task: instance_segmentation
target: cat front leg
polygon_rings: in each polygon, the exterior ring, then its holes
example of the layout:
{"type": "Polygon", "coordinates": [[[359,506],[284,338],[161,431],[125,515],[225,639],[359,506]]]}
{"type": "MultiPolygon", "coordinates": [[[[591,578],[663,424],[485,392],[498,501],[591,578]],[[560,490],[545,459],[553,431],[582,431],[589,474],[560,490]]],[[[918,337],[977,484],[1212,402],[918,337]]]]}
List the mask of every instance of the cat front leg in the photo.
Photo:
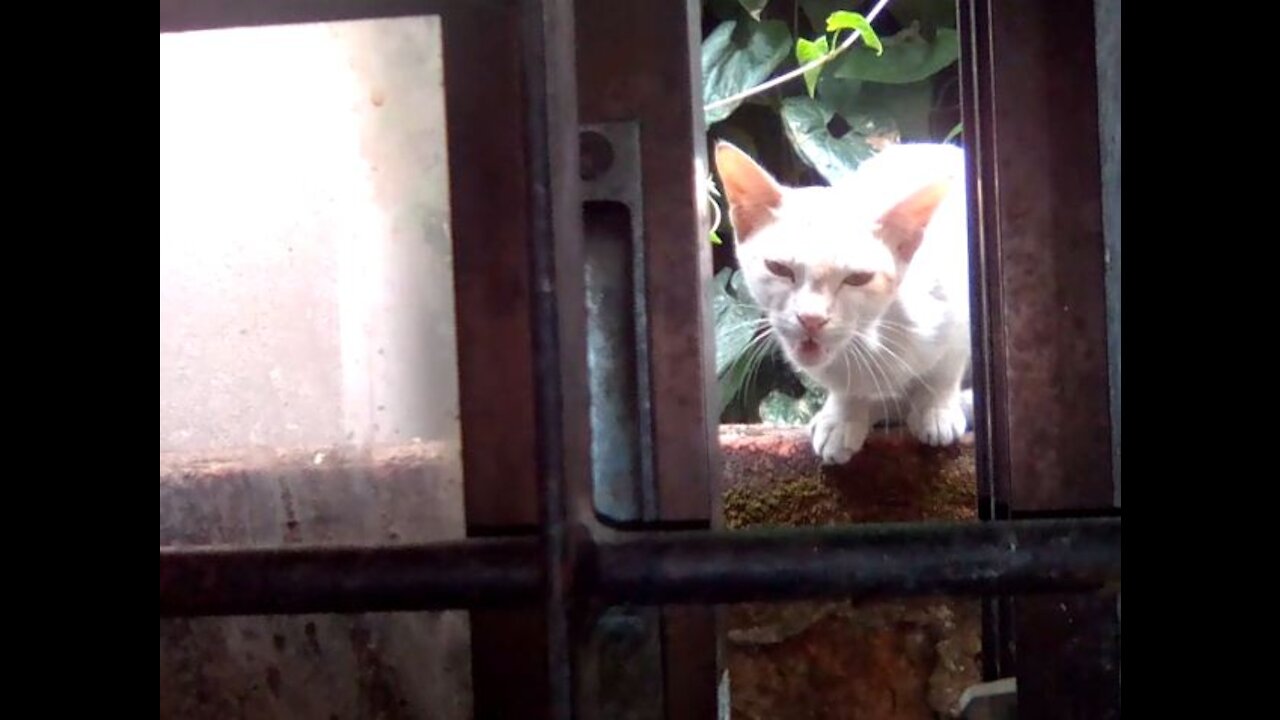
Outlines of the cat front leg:
{"type": "Polygon", "coordinates": [[[967,353],[955,352],[945,357],[932,371],[917,379],[909,393],[911,408],[907,420],[909,431],[922,443],[933,446],[949,445],[959,440],[968,428],[968,420],[972,412],[966,413],[966,397],[961,388],[968,362],[967,353]]]}
{"type": "Polygon", "coordinates": [[[824,464],[842,464],[848,462],[862,447],[871,427],[871,403],[855,398],[831,392],[823,406],[810,425],[811,438],[814,450],[824,464]]]}

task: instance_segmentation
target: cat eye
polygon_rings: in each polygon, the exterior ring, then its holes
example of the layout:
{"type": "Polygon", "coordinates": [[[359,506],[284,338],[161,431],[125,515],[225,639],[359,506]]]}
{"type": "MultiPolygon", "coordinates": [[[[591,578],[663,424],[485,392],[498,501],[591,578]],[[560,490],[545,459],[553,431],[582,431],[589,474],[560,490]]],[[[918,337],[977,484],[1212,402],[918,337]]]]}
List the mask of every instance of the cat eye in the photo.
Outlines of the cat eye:
{"type": "Polygon", "coordinates": [[[774,261],[765,261],[766,268],[772,273],[777,276],[782,277],[794,282],[795,278],[794,271],[789,267],[782,263],[774,261]]]}
{"type": "Polygon", "coordinates": [[[874,277],[875,273],[867,271],[850,273],[843,281],[845,285],[856,287],[865,285],[871,281],[874,277]]]}

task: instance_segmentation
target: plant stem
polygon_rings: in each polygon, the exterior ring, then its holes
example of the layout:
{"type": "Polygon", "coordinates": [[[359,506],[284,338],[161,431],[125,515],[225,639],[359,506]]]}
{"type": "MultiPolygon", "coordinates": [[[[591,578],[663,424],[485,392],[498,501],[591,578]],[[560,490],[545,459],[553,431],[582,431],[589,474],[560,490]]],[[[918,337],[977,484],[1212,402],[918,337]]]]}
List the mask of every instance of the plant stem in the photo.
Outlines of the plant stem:
{"type": "MultiPolygon", "coordinates": [[[[852,46],[861,36],[860,31],[854,30],[850,36],[838,46],[825,55],[789,72],[741,92],[721,99],[704,106],[704,112],[739,102],[747,98],[764,92],[796,78],[802,77],[806,72],[819,67],[829,62],[852,46]]],[[[866,17],[868,23],[873,22],[890,0],[879,0],[866,17]]]]}

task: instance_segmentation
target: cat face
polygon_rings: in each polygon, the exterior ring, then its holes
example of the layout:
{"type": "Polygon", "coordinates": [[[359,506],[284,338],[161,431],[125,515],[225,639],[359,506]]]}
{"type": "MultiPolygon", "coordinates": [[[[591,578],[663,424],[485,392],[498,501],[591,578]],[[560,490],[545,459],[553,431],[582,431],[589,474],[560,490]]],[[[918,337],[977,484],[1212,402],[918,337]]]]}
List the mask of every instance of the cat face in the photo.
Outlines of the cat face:
{"type": "Polygon", "coordinates": [[[736,254],[754,300],[764,310],[782,349],[793,363],[803,370],[817,370],[843,357],[855,336],[874,336],[878,321],[892,303],[933,212],[948,190],[949,181],[934,182],[889,205],[853,195],[848,189],[822,187],[784,188],[738,148],[721,141],[716,148],[716,163],[724,186],[736,239],[736,254]]]}

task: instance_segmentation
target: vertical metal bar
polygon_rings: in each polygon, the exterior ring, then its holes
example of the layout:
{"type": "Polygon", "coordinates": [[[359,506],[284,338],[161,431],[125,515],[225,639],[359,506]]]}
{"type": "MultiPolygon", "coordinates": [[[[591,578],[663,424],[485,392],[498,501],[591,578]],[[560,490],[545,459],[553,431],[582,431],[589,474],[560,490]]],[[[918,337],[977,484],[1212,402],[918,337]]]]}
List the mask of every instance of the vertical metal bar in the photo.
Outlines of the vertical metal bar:
{"type": "Polygon", "coordinates": [[[520,7],[524,64],[527,161],[530,205],[529,224],[533,274],[535,375],[537,382],[536,429],[546,584],[544,598],[546,615],[549,716],[554,720],[570,720],[575,717],[575,676],[574,665],[576,612],[573,583],[579,527],[576,512],[589,477],[590,464],[585,335],[585,290],[582,276],[581,199],[578,182],[577,106],[572,0],[522,0],[520,7]]]}
{"type": "Polygon", "coordinates": [[[645,0],[581,0],[576,7],[580,27],[591,27],[579,40],[580,107],[584,123],[634,122],[639,128],[642,215],[634,220],[643,231],[643,288],[649,362],[647,397],[640,400],[651,408],[658,518],[667,523],[707,525],[710,516],[711,490],[718,470],[713,458],[718,449],[714,405],[714,351],[707,291],[711,273],[710,244],[699,240],[700,216],[707,174],[698,64],[700,6],[696,0],[656,3],[645,0]]]}
{"type": "MultiPolygon", "coordinates": [[[[450,175],[450,213],[456,283],[460,418],[462,426],[465,506],[468,536],[537,532],[539,512],[536,462],[534,350],[531,325],[533,317],[528,231],[529,205],[524,116],[520,104],[525,91],[521,14],[502,3],[452,5],[442,17],[450,175]]],[[[544,720],[547,706],[545,618],[540,606],[506,610],[472,609],[470,619],[473,700],[475,720],[499,720],[511,717],[544,720]]]]}
{"type": "Polygon", "coordinates": [[[1099,119],[1102,170],[1103,216],[1106,253],[1107,312],[1112,440],[1112,458],[1116,506],[1120,507],[1121,475],[1121,342],[1121,292],[1120,283],[1121,261],[1121,17],[1119,0],[1095,0],[1097,44],[1099,119]]]}
{"type": "MultiPolygon", "coordinates": [[[[1032,4],[1006,0],[969,0],[963,16],[967,42],[966,139],[975,144],[975,193],[980,209],[975,310],[980,317],[975,349],[975,374],[985,391],[979,433],[992,501],[985,513],[998,518],[1006,501],[1010,515],[1091,513],[1113,507],[1112,456],[1109,404],[1104,244],[1102,227],[1093,0],[1032,4]]],[[[1112,717],[1118,714],[1114,601],[1051,596],[1019,599],[1013,617],[1020,712],[1037,718],[1112,717]]],[[[996,609],[988,614],[987,641],[1008,644],[1001,632],[1006,617],[996,609]]]]}
{"type": "Polygon", "coordinates": [[[1106,326],[1105,253],[1102,223],[1093,0],[1027,4],[1011,0],[987,0],[990,114],[981,120],[990,124],[992,142],[981,150],[995,167],[988,190],[994,193],[994,204],[984,198],[984,257],[989,329],[999,328],[986,348],[993,375],[1003,378],[987,395],[991,412],[1002,418],[990,440],[999,451],[997,469],[1007,461],[1012,513],[1108,510],[1113,504],[1106,326]]]}
{"type": "MultiPolygon", "coordinates": [[[[968,185],[973,345],[973,378],[976,396],[983,401],[975,404],[976,460],[979,489],[979,518],[983,521],[1008,519],[1008,462],[1003,447],[995,445],[991,439],[1003,436],[1003,428],[996,426],[1008,418],[1004,413],[992,412],[991,398],[999,395],[1001,378],[994,375],[989,353],[1001,332],[999,303],[988,302],[990,295],[999,291],[998,283],[987,274],[988,225],[992,225],[998,208],[998,180],[993,159],[995,125],[992,113],[990,46],[987,4],[980,1],[959,2],[958,23],[963,39],[961,46],[961,99],[968,185]]],[[[990,682],[1012,671],[1011,607],[1008,598],[988,597],[983,600],[982,615],[983,677],[990,682]]]]}
{"type": "Polygon", "coordinates": [[[473,536],[533,532],[538,522],[534,425],[535,385],[531,320],[533,316],[528,231],[529,204],[524,117],[517,111],[524,89],[520,16],[507,7],[459,5],[442,16],[450,189],[450,220],[454,254],[460,414],[466,482],[464,488],[468,533],[473,536]]]}
{"type": "MultiPolygon", "coordinates": [[[[645,0],[578,0],[576,10],[580,32],[578,70],[582,123],[628,124],[638,128],[639,153],[634,174],[640,181],[640,196],[632,206],[632,227],[641,233],[632,259],[637,300],[637,403],[653,445],[641,448],[656,491],[648,496],[649,482],[642,487],[643,520],[685,527],[703,527],[718,522],[718,433],[712,322],[707,295],[711,272],[710,244],[705,240],[706,139],[702,121],[700,76],[701,0],[656,3],[645,0]]],[[[651,692],[660,692],[668,720],[715,718],[717,645],[714,607],[662,607],[660,624],[650,623],[647,630],[661,636],[662,666],[652,673],[651,692]]]]}
{"type": "MultiPolygon", "coordinates": [[[[1102,160],[1103,219],[1106,248],[1108,348],[1112,434],[1112,457],[1114,484],[1114,503],[1118,509],[1121,504],[1121,167],[1121,0],[1095,0],[1095,22],[1097,38],[1099,114],[1100,139],[1102,160]]],[[[1118,592],[1115,612],[1117,661],[1116,665],[1117,687],[1120,683],[1120,596],[1118,592]]]]}

